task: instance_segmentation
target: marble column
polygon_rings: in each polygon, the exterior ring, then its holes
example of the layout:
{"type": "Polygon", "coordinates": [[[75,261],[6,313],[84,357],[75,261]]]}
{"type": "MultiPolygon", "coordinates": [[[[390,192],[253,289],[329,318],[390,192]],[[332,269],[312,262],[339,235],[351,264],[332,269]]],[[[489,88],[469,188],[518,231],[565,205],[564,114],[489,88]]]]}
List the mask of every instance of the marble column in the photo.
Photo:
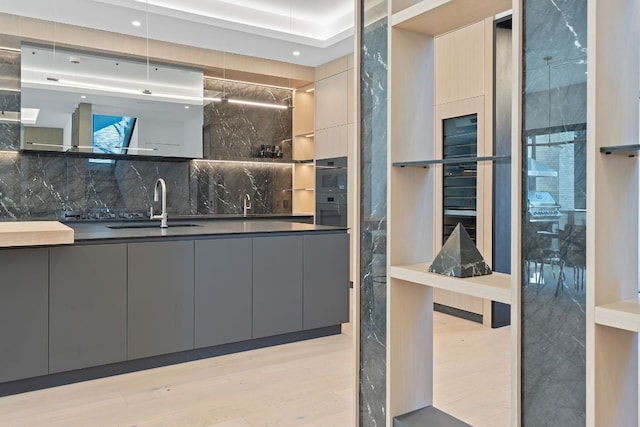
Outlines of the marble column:
{"type": "Polygon", "coordinates": [[[522,427],[549,425],[568,427],[585,425],[586,395],[586,336],[585,295],[586,140],[585,135],[586,125],[587,0],[524,0],[523,68],[523,192],[522,196],[523,220],[522,251],[524,271],[522,279],[522,427]],[[527,202],[551,198],[560,208],[557,218],[533,217],[527,202]]]}
{"type": "Polygon", "coordinates": [[[378,2],[365,0],[361,3],[363,23],[361,27],[361,68],[360,72],[361,134],[360,146],[361,162],[360,178],[361,202],[360,228],[361,232],[360,299],[359,412],[360,426],[385,426],[386,380],[386,205],[387,143],[387,16],[380,16],[380,8],[386,9],[386,1],[378,2]]]}

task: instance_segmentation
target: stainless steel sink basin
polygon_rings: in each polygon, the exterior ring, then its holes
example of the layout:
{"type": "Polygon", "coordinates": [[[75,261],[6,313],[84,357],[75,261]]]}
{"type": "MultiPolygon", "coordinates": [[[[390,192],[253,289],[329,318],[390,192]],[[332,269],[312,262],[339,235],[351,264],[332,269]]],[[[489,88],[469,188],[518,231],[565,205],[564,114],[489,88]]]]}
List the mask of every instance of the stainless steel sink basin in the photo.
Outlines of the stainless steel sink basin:
{"type": "MultiPolygon", "coordinates": [[[[160,222],[153,224],[146,223],[142,224],[124,224],[106,226],[111,229],[133,229],[156,228],[160,228],[160,222]]],[[[200,226],[199,224],[185,223],[170,223],[168,228],[191,227],[196,227],[200,226]]]]}

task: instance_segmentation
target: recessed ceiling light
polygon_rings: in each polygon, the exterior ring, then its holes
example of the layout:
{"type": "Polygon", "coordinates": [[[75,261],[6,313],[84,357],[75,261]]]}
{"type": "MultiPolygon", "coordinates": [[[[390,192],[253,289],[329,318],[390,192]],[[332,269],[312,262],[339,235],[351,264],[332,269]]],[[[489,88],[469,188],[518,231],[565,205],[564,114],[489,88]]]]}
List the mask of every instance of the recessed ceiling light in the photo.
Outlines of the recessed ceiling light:
{"type": "Polygon", "coordinates": [[[135,27],[140,27],[142,25],[141,21],[137,20],[133,20],[131,24],[135,27]]]}
{"type": "Polygon", "coordinates": [[[186,109],[187,109],[191,108],[187,105],[183,107],[186,109]]]}
{"type": "Polygon", "coordinates": [[[299,51],[294,51],[291,53],[295,56],[300,56],[301,52],[299,51]]]}
{"type": "Polygon", "coordinates": [[[83,99],[86,99],[88,97],[85,95],[81,95],[82,100],[83,99]]]}

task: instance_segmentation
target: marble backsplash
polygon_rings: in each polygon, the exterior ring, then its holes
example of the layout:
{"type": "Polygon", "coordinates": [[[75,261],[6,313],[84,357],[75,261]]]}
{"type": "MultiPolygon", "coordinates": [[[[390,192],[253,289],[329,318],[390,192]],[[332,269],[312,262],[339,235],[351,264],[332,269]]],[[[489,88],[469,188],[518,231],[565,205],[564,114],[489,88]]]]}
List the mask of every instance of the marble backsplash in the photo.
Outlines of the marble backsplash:
{"type": "Polygon", "coordinates": [[[284,109],[251,106],[232,102],[255,102],[270,105],[286,106],[291,96],[291,90],[274,87],[261,86],[238,82],[233,82],[210,78],[204,78],[204,139],[203,153],[205,158],[231,160],[259,158],[261,146],[276,147],[281,154],[278,158],[285,160],[292,160],[292,108],[282,108],[284,109]],[[228,98],[229,102],[210,101],[214,98],[228,98]]]}
{"type": "Polygon", "coordinates": [[[156,179],[161,177],[167,182],[167,209],[170,216],[187,215],[242,214],[242,195],[249,194],[252,200],[251,214],[291,213],[291,203],[292,167],[287,164],[240,164],[201,160],[182,161],[117,160],[112,163],[99,163],[92,159],[79,157],[0,151],[0,219],[66,219],[106,219],[129,217],[145,217],[153,203],[153,192],[156,179]]]}

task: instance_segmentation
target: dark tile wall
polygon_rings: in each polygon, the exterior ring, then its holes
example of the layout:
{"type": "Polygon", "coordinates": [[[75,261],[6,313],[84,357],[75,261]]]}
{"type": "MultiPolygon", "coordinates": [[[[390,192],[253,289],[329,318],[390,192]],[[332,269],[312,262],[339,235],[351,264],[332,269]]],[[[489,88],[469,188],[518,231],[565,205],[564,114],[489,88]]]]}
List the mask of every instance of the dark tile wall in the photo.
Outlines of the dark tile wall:
{"type": "MultiPolygon", "coordinates": [[[[387,36],[388,30],[386,17],[364,27],[362,33],[360,82],[361,86],[361,168],[360,172],[361,186],[361,223],[360,308],[360,325],[359,408],[360,426],[381,426],[386,424],[386,252],[387,147],[387,36]]],[[[365,23],[370,19],[366,11],[371,9],[365,0],[362,6],[365,23]]]]}
{"type": "Polygon", "coordinates": [[[531,157],[556,171],[557,176],[537,177],[524,163],[522,206],[524,219],[522,241],[523,268],[522,287],[522,423],[524,427],[549,425],[584,426],[586,406],[586,371],[585,262],[586,172],[585,135],[586,125],[587,0],[524,0],[523,136],[523,158],[531,157]],[[528,191],[547,192],[559,204],[562,214],[557,220],[534,222],[527,220],[527,195],[528,191]]]}
{"type": "Polygon", "coordinates": [[[242,214],[242,195],[249,194],[252,200],[251,214],[291,213],[291,201],[292,169],[291,165],[226,163],[202,160],[174,162],[139,160],[118,160],[113,163],[96,163],[91,159],[34,153],[0,152],[0,219],[62,219],[64,214],[77,215],[85,219],[109,219],[115,216],[131,215],[146,216],[153,201],[155,179],[162,177],[167,182],[167,209],[170,216],[183,215],[242,214]]]}
{"type": "MultiPolygon", "coordinates": [[[[156,179],[161,177],[167,182],[167,208],[169,215],[242,214],[242,195],[249,194],[252,200],[251,214],[291,213],[292,165],[278,163],[291,160],[291,142],[292,116],[291,109],[278,110],[262,107],[222,103],[209,103],[205,109],[205,158],[221,160],[264,160],[260,163],[234,162],[220,162],[212,160],[175,161],[143,159],[137,160],[96,160],[69,155],[35,152],[18,152],[20,141],[20,124],[0,120],[0,219],[25,219],[34,218],[61,219],[65,214],[90,219],[108,219],[125,215],[146,216],[153,201],[153,192],[156,179]],[[257,154],[261,144],[279,145],[284,155],[278,159],[258,159],[257,154]]],[[[0,75],[3,83],[15,90],[0,90],[0,105],[8,111],[20,112],[20,53],[0,51],[0,75]]],[[[229,82],[229,95],[252,101],[285,104],[290,91],[283,89],[229,82]]],[[[212,97],[219,81],[205,80],[206,92],[212,97]]]]}
{"type": "MultiPolygon", "coordinates": [[[[279,109],[251,106],[229,102],[220,102],[206,101],[204,109],[204,158],[232,160],[258,158],[261,145],[277,146],[282,153],[282,159],[289,161],[292,157],[292,109],[279,109]]],[[[230,100],[257,102],[274,105],[286,106],[291,94],[291,90],[207,78],[204,82],[204,94],[206,99],[226,97],[230,100]]]]}

